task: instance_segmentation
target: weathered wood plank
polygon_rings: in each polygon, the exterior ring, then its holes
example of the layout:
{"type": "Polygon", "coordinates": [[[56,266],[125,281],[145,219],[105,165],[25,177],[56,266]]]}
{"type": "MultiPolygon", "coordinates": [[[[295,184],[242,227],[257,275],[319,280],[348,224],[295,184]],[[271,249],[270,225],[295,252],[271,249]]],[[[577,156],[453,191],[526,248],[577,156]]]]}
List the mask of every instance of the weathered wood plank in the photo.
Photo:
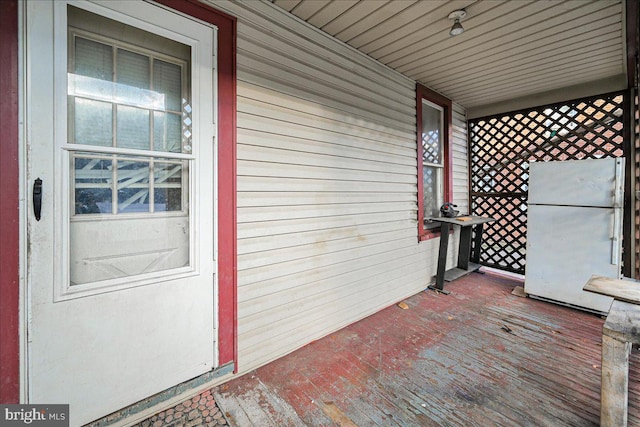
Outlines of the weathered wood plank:
{"type": "Polygon", "coordinates": [[[218,405],[225,415],[233,425],[244,426],[252,426],[249,416],[239,402],[238,399],[233,396],[229,396],[228,398],[224,399],[221,398],[220,395],[216,394],[215,398],[218,405]]]}
{"type": "Polygon", "coordinates": [[[325,402],[322,409],[338,426],[343,427],[359,427],[348,417],[332,402],[325,402]]]}
{"type": "MultiPolygon", "coordinates": [[[[393,306],[302,348],[233,382],[249,385],[258,380],[273,394],[287,401],[306,425],[330,425],[327,414],[321,410],[323,402],[333,401],[342,413],[358,425],[384,426],[431,425],[497,425],[597,426],[600,418],[600,388],[601,332],[603,320],[596,316],[546,303],[511,295],[512,287],[521,283],[485,275],[474,274],[451,284],[454,295],[446,296],[423,292],[404,300],[410,308],[405,311],[393,306]],[[510,334],[501,327],[505,325],[511,328],[510,334]]],[[[640,410],[640,385],[637,366],[639,354],[635,351],[630,357],[632,367],[629,382],[629,425],[638,425],[640,410]]],[[[279,349],[275,337],[258,346],[269,354],[242,348],[245,363],[253,366],[271,358],[279,349]]],[[[312,318],[298,317],[290,319],[301,329],[318,331],[324,319],[311,312],[312,318]]],[[[264,399],[263,394],[236,387],[237,393],[245,398],[264,399]]],[[[370,293],[380,292],[385,288],[374,287],[370,293]]],[[[345,304],[344,311],[358,306],[345,304]]]]}
{"type": "Polygon", "coordinates": [[[640,304],[640,283],[633,280],[618,279],[593,275],[588,281],[583,288],[583,290],[592,292],[612,297],[618,300],[620,300],[635,304],[640,304]]]}
{"type": "Polygon", "coordinates": [[[603,427],[626,427],[628,419],[628,377],[629,355],[631,348],[631,343],[619,340],[603,334],[602,341],[601,413],[600,425],[603,427]]]}
{"type": "Polygon", "coordinates": [[[640,343],[640,305],[630,303],[618,300],[614,300],[603,328],[603,334],[622,341],[626,341],[634,343],[640,343]]]}
{"type": "Polygon", "coordinates": [[[288,427],[295,427],[304,425],[303,421],[287,401],[274,394],[258,379],[253,377],[250,385],[251,389],[247,387],[238,388],[224,388],[213,393],[219,407],[234,426],[288,427]]]}

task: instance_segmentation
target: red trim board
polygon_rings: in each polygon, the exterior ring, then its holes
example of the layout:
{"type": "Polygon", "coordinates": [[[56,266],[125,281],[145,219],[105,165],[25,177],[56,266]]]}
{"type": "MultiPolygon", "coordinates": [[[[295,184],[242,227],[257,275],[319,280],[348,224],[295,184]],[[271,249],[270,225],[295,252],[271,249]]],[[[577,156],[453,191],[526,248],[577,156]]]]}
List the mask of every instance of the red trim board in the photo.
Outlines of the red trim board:
{"type": "Polygon", "coordinates": [[[19,161],[18,157],[19,137],[18,118],[19,114],[18,97],[18,0],[1,0],[0,5],[0,94],[0,147],[0,366],[0,403],[18,403],[20,399],[20,364],[19,297],[19,161]]]}

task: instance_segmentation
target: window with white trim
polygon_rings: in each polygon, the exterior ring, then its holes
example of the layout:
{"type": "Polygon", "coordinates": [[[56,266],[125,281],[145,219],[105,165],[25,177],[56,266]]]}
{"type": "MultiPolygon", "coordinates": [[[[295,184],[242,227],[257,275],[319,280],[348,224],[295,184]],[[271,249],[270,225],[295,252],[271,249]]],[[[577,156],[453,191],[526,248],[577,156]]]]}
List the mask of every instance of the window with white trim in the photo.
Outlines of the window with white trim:
{"type": "Polygon", "coordinates": [[[429,218],[440,216],[439,208],[443,203],[452,201],[452,181],[451,177],[452,159],[450,147],[452,120],[452,105],[450,100],[423,86],[417,84],[417,132],[418,154],[418,199],[419,239],[423,240],[437,236],[437,223],[431,222],[429,218]]]}

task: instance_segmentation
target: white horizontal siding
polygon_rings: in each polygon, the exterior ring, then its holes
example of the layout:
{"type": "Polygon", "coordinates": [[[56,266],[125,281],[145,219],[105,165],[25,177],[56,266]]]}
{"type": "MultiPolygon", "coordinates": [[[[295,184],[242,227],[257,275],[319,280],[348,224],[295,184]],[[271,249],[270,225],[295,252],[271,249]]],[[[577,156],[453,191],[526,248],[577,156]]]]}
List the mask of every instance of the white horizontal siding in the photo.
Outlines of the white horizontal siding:
{"type": "MultiPolygon", "coordinates": [[[[415,83],[286,14],[272,5],[260,2],[219,2],[212,5],[238,17],[238,112],[237,117],[238,279],[239,365],[241,372],[255,368],[425,288],[433,279],[437,262],[438,239],[417,243],[417,184],[415,83]]],[[[466,127],[463,108],[456,106],[454,133],[454,186],[462,190],[453,199],[460,205],[467,207],[466,127]]],[[[450,264],[458,245],[453,238],[450,264]]]]}
{"type": "Polygon", "coordinates": [[[462,213],[470,213],[468,184],[469,180],[468,159],[467,128],[467,123],[464,108],[455,102],[453,104],[453,145],[452,150],[453,154],[454,194],[454,203],[458,205],[458,209],[462,213]]]}
{"type": "MultiPolygon", "coordinates": [[[[363,245],[357,245],[349,250],[333,251],[325,251],[313,258],[292,259],[282,262],[254,268],[245,268],[242,275],[239,279],[239,293],[245,292],[244,286],[253,285],[254,290],[260,287],[260,282],[277,278],[286,278],[290,275],[303,272],[311,279],[318,275],[329,275],[324,277],[331,277],[331,273],[338,268],[352,269],[354,265],[359,265],[360,263],[369,264],[365,261],[371,257],[383,254],[388,257],[390,253],[403,250],[408,247],[413,247],[412,242],[416,239],[408,238],[390,240],[379,240],[377,244],[363,245]],[[319,270],[328,267],[330,271],[319,270]]],[[[286,287],[293,287],[297,286],[296,282],[289,282],[281,280],[279,286],[286,287]]],[[[244,299],[248,300],[259,296],[247,294],[244,299]]],[[[252,289],[246,288],[247,292],[252,289]]]]}

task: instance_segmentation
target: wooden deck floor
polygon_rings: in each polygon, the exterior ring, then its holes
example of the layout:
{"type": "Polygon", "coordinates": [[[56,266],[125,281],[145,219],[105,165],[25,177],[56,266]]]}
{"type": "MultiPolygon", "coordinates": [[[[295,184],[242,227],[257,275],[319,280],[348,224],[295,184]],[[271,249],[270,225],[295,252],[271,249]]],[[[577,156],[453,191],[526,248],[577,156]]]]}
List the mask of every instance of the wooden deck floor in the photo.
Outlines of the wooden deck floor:
{"type": "MultiPolygon", "coordinates": [[[[216,400],[231,423],[240,426],[354,426],[598,426],[599,422],[601,329],[604,321],[600,317],[560,306],[512,295],[511,290],[520,283],[493,275],[476,273],[447,285],[450,295],[422,292],[405,301],[410,308],[406,310],[393,306],[216,389],[216,400]]],[[[640,356],[635,349],[631,357],[629,426],[640,424],[640,356]]]]}

